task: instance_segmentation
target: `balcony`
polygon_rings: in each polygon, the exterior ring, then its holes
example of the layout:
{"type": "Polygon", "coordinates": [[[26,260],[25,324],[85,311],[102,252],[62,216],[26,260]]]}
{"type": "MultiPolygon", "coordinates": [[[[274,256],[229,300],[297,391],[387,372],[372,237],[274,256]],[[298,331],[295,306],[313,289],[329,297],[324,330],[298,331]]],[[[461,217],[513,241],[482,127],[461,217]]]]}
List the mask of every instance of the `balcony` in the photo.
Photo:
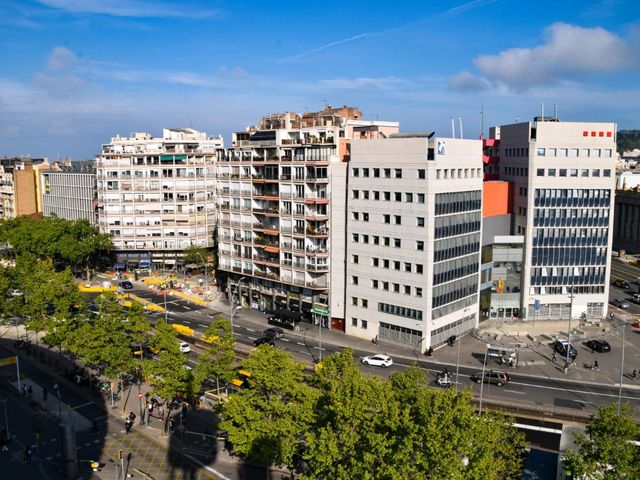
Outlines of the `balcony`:
{"type": "Polygon", "coordinates": [[[307,264],[306,268],[310,271],[324,272],[328,272],[329,270],[329,265],[327,264],[307,264]]]}
{"type": "Polygon", "coordinates": [[[310,236],[328,236],[328,229],[326,228],[321,228],[307,227],[306,230],[306,234],[310,236]]]}

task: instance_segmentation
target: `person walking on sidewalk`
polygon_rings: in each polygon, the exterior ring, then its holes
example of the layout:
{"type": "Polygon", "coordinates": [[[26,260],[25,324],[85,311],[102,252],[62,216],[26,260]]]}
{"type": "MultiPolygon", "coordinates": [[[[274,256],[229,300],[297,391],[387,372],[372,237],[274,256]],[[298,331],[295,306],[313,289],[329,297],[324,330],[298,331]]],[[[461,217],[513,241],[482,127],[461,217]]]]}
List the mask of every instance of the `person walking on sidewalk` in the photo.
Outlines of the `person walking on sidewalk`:
{"type": "Polygon", "coordinates": [[[599,365],[597,360],[594,360],[593,366],[594,370],[599,371],[599,365]]]}
{"type": "Polygon", "coordinates": [[[638,375],[637,369],[634,369],[632,373],[632,379],[635,380],[637,379],[638,375]]]}
{"type": "Polygon", "coordinates": [[[31,463],[32,451],[31,447],[29,444],[25,449],[24,455],[26,463],[29,464],[31,463]]]}
{"type": "Polygon", "coordinates": [[[46,402],[47,400],[48,395],[48,391],[46,387],[43,387],[42,389],[43,401],[46,402]]]}
{"type": "Polygon", "coordinates": [[[133,422],[129,416],[128,415],[125,421],[125,429],[127,434],[129,434],[131,430],[133,423],[133,422]]]}
{"type": "Polygon", "coordinates": [[[557,360],[557,356],[555,351],[553,351],[552,356],[552,361],[554,364],[557,360]]]}

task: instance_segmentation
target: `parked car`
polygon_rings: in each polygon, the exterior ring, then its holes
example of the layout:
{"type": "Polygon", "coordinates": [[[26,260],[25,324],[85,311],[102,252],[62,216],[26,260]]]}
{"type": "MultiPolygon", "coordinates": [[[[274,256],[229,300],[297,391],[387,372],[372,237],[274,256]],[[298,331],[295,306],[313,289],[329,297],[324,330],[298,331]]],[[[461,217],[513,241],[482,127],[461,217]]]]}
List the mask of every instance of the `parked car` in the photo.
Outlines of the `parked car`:
{"type": "Polygon", "coordinates": [[[559,340],[554,342],[552,346],[555,351],[562,356],[565,357],[567,356],[567,345],[569,349],[569,357],[577,357],[577,351],[572,344],[570,344],[565,340],[559,340]]]}
{"type": "Polygon", "coordinates": [[[393,361],[391,357],[385,354],[376,354],[374,355],[366,356],[361,358],[361,362],[366,365],[379,366],[385,368],[392,365],[393,361]]]}
{"type": "Polygon", "coordinates": [[[619,298],[617,299],[616,299],[611,302],[613,305],[618,307],[622,309],[628,309],[630,305],[629,304],[626,300],[627,299],[619,298]]]}
{"type": "Polygon", "coordinates": [[[640,304],[640,293],[636,293],[632,295],[630,300],[635,303],[638,304],[640,304]]]}
{"type": "Polygon", "coordinates": [[[119,283],[120,288],[127,290],[129,289],[133,289],[133,287],[132,282],[128,281],[123,281],[119,283]]]}
{"type": "Polygon", "coordinates": [[[181,353],[187,353],[191,352],[191,348],[189,344],[186,342],[180,342],[179,348],[181,353]]]}
{"type": "Polygon", "coordinates": [[[616,287],[623,289],[630,289],[630,285],[629,282],[626,281],[621,279],[616,279],[614,283],[616,287]]]}
{"type": "Polygon", "coordinates": [[[610,344],[606,341],[597,339],[593,339],[585,342],[585,346],[590,349],[594,351],[602,353],[609,352],[611,349],[610,344]]]}
{"type": "MultiPolygon", "coordinates": [[[[485,372],[484,377],[484,383],[494,384],[500,387],[507,384],[510,380],[510,376],[506,372],[494,370],[490,370],[485,372]]],[[[471,377],[473,381],[479,384],[483,382],[482,372],[478,372],[471,377]]]]}
{"type": "Polygon", "coordinates": [[[270,327],[263,331],[262,333],[264,337],[267,337],[275,339],[279,339],[283,337],[284,337],[284,332],[281,328],[275,327],[270,327]]]}
{"type": "Polygon", "coordinates": [[[267,344],[267,345],[271,346],[275,346],[275,342],[274,342],[273,338],[265,336],[264,336],[253,341],[253,345],[257,347],[261,345],[267,344]]]}

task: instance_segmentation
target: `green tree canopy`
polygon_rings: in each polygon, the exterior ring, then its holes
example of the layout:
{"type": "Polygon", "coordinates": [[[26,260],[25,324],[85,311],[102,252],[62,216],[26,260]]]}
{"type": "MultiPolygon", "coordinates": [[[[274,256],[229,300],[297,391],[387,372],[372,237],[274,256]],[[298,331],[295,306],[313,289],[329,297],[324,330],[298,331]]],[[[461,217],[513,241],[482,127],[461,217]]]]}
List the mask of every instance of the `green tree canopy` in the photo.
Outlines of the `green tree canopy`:
{"type": "Polygon", "coordinates": [[[234,346],[234,341],[230,322],[220,316],[217,316],[204,334],[204,338],[209,340],[210,344],[198,358],[198,364],[195,369],[194,376],[197,383],[202,384],[206,378],[211,377],[216,379],[217,385],[219,381],[230,382],[234,377],[234,369],[233,367],[235,359],[234,346]]]}
{"type": "Polygon", "coordinates": [[[629,405],[625,404],[617,416],[617,405],[612,404],[602,408],[593,416],[586,429],[586,434],[577,434],[575,440],[578,447],[577,451],[568,450],[564,452],[564,465],[568,476],[575,479],[596,480],[603,480],[636,479],[640,478],[640,447],[631,442],[640,439],[640,426],[636,423],[633,412],[629,405]]]}

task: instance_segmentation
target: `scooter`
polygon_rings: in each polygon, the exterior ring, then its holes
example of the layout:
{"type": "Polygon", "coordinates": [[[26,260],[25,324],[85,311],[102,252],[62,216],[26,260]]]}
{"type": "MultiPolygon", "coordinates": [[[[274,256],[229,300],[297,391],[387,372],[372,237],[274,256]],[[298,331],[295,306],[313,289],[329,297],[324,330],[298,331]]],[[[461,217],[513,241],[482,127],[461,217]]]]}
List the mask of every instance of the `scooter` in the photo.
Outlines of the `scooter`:
{"type": "Polygon", "coordinates": [[[599,370],[599,369],[598,365],[594,363],[595,364],[589,363],[584,363],[583,366],[583,368],[591,370],[592,369],[597,370],[595,371],[599,370]]]}
{"type": "Polygon", "coordinates": [[[453,383],[451,380],[451,375],[448,373],[442,372],[438,374],[436,382],[439,386],[446,388],[452,387],[453,383]]]}

